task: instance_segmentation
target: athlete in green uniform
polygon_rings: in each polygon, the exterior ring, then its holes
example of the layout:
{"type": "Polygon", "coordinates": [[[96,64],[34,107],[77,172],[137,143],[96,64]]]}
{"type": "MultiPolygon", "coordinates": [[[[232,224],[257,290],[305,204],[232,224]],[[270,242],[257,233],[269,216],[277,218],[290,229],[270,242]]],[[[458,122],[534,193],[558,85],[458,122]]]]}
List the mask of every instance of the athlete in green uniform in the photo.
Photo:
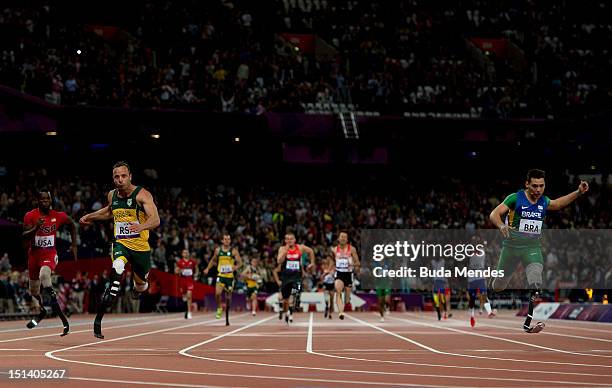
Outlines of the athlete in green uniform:
{"type": "Polygon", "coordinates": [[[237,249],[231,247],[231,236],[224,233],[221,246],[215,249],[214,254],[207,267],[203,271],[204,275],[207,275],[210,269],[216,264],[218,273],[216,281],[215,298],[217,305],[216,318],[220,320],[222,313],[222,309],[221,296],[223,291],[226,290],[226,325],[229,325],[229,314],[231,301],[235,278],[235,271],[242,266],[242,260],[237,249]]]}
{"type": "Polygon", "coordinates": [[[494,278],[493,287],[496,292],[504,291],[519,262],[523,263],[527,278],[528,286],[531,292],[527,317],[524,324],[523,329],[529,333],[537,333],[543,329],[544,323],[538,322],[535,326],[530,326],[533,315],[533,309],[535,300],[541,292],[543,265],[543,258],[541,250],[541,236],[544,218],[547,210],[559,210],[567,206],[587,191],[589,187],[587,182],[582,181],[576,191],[559,198],[552,200],[543,195],[545,187],[545,171],[534,169],[528,171],[524,189],[510,195],[490,213],[490,221],[499,229],[505,239],[502,244],[498,269],[504,270],[505,276],[501,278],[494,278]],[[507,214],[507,222],[504,222],[502,217],[507,214]]]}
{"type": "Polygon", "coordinates": [[[109,205],[95,212],[87,214],[80,219],[80,223],[86,225],[94,221],[113,220],[114,240],[112,247],[112,270],[109,284],[102,297],[94,323],[94,335],[102,340],[104,337],[101,332],[101,322],[107,308],[111,306],[120,289],[121,278],[127,262],[131,263],[134,282],[134,292],[133,297],[137,298],[139,294],[147,290],[148,286],[147,278],[150,267],[150,259],[151,249],[148,242],[149,230],[157,228],[161,222],[151,193],[139,186],[131,184],[132,176],[128,164],[124,162],[118,162],[113,167],[113,179],[116,189],[108,193],[109,205]]]}

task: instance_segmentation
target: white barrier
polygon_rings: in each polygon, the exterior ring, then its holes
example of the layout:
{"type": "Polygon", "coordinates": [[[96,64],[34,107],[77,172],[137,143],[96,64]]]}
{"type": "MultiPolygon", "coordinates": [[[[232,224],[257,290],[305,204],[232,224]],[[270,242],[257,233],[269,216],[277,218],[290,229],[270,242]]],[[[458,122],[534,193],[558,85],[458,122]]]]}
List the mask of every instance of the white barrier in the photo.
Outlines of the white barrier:
{"type": "MultiPolygon", "coordinates": [[[[317,312],[324,312],[325,308],[324,292],[302,292],[301,295],[301,306],[304,312],[307,312],[310,304],[314,304],[317,312]]],[[[275,313],[279,311],[278,303],[278,293],[275,293],[266,298],[266,304],[274,309],[275,313]]],[[[365,306],[365,301],[361,298],[354,294],[351,294],[351,304],[353,308],[365,306]]]]}

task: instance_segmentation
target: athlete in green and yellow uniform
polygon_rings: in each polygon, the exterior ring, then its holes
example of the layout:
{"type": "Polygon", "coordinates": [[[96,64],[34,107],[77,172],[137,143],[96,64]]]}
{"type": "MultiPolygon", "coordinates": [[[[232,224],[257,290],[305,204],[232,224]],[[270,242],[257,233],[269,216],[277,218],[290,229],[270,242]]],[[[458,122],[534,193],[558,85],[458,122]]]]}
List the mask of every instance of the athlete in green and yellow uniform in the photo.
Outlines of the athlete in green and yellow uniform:
{"type": "Polygon", "coordinates": [[[588,182],[582,181],[577,190],[562,197],[552,200],[543,195],[545,187],[545,171],[534,169],[528,171],[524,189],[510,195],[490,213],[490,221],[500,230],[504,237],[498,268],[504,270],[505,277],[494,279],[493,286],[494,290],[499,292],[505,289],[518,263],[522,262],[525,268],[528,286],[531,291],[528,314],[523,329],[530,333],[537,333],[543,329],[544,325],[541,321],[534,326],[530,326],[532,318],[534,302],[541,291],[543,266],[543,258],[541,250],[541,236],[544,218],[547,210],[559,210],[567,206],[588,190],[588,182]],[[507,222],[504,222],[502,217],[508,213],[507,222]]]}
{"type": "MultiPolygon", "coordinates": [[[[231,236],[224,233],[221,246],[215,249],[214,254],[207,267],[203,272],[206,276],[210,269],[217,264],[217,276],[215,294],[215,298],[217,305],[216,318],[220,320],[222,313],[221,295],[223,291],[226,290],[226,315],[229,313],[231,297],[234,285],[235,277],[235,271],[242,266],[242,261],[239,253],[236,248],[231,248],[231,236]]],[[[230,325],[228,320],[225,325],[230,325]]]]}
{"type": "Polygon", "coordinates": [[[121,287],[121,277],[125,269],[125,264],[130,262],[134,276],[134,297],[147,290],[148,286],[147,279],[150,266],[150,257],[151,249],[148,242],[149,230],[156,228],[160,224],[160,220],[157,208],[150,193],[140,186],[136,186],[131,183],[132,177],[128,164],[124,162],[118,162],[113,167],[113,179],[116,189],[108,193],[109,205],[95,212],[87,214],[80,219],[80,224],[87,225],[94,221],[113,220],[113,231],[114,241],[112,247],[112,270],[109,284],[102,297],[94,323],[94,335],[99,338],[104,338],[101,332],[101,322],[106,310],[113,302],[121,287]]]}
{"type": "Polygon", "coordinates": [[[246,280],[247,290],[247,299],[251,302],[252,314],[255,317],[257,309],[257,295],[260,283],[262,282],[262,277],[260,273],[259,263],[259,259],[255,257],[251,259],[250,265],[246,266],[245,270],[242,273],[243,278],[246,280]]]}

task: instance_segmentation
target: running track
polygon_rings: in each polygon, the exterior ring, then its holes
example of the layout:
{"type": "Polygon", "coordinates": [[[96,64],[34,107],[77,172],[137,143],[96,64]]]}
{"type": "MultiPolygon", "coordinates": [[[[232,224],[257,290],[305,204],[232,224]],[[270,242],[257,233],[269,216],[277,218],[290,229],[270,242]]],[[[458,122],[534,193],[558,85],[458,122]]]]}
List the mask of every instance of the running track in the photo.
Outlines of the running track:
{"type": "MultiPolygon", "coordinates": [[[[60,339],[57,319],[46,321],[32,331],[23,328],[24,322],[0,322],[0,369],[4,374],[8,368],[62,368],[68,370],[69,380],[45,382],[46,386],[128,387],[149,386],[204,387],[332,387],[433,386],[438,387],[591,386],[612,386],[612,325],[583,322],[548,321],[545,332],[534,335],[525,334],[520,329],[523,320],[507,313],[492,320],[478,317],[476,329],[469,328],[465,312],[457,312],[451,320],[438,322],[432,313],[395,313],[380,324],[375,313],[350,313],[345,320],[324,320],[322,314],[306,313],[296,315],[294,323],[288,326],[273,314],[234,314],[230,328],[207,313],[194,314],[194,320],[184,320],[181,314],[153,315],[107,315],[104,328],[105,340],[96,340],[91,331],[92,316],[71,317],[72,333],[60,339]]],[[[0,376],[0,386],[16,386],[5,374],[0,376]]]]}

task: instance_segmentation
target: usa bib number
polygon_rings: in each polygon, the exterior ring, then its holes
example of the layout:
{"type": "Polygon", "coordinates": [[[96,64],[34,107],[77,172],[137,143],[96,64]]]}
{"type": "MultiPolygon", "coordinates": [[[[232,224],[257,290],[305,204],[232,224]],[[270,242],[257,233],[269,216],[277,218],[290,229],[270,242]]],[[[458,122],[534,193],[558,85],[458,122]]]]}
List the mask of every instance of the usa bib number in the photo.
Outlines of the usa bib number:
{"type": "Polygon", "coordinates": [[[186,268],[184,269],[183,269],[181,273],[182,273],[183,276],[192,276],[193,274],[193,270],[190,268],[186,268]]]}
{"type": "Polygon", "coordinates": [[[345,258],[340,258],[336,260],[336,269],[340,271],[348,271],[349,267],[349,260],[345,258]]]}
{"type": "Polygon", "coordinates": [[[139,222],[135,221],[133,222],[116,222],[115,225],[115,234],[116,238],[120,239],[131,238],[139,237],[139,233],[135,233],[130,231],[129,228],[132,224],[139,224],[139,222]]]}
{"type": "Polygon", "coordinates": [[[233,272],[233,269],[231,265],[224,265],[220,266],[220,273],[225,274],[227,274],[233,272]]]}
{"type": "Polygon", "coordinates": [[[300,269],[300,265],[299,261],[287,261],[286,268],[289,270],[293,271],[297,271],[300,269]]]}
{"type": "Polygon", "coordinates": [[[519,230],[520,232],[530,234],[537,235],[541,234],[543,222],[541,220],[537,220],[521,219],[520,222],[519,226],[519,230]]]}
{"type": "Polygon", "coordinates": [[[52,236],[35,236],[34,242],[34,246],[38,248],[52,248],[56,245],[54,244],[55,236],[50,235],[52,236]]]}

